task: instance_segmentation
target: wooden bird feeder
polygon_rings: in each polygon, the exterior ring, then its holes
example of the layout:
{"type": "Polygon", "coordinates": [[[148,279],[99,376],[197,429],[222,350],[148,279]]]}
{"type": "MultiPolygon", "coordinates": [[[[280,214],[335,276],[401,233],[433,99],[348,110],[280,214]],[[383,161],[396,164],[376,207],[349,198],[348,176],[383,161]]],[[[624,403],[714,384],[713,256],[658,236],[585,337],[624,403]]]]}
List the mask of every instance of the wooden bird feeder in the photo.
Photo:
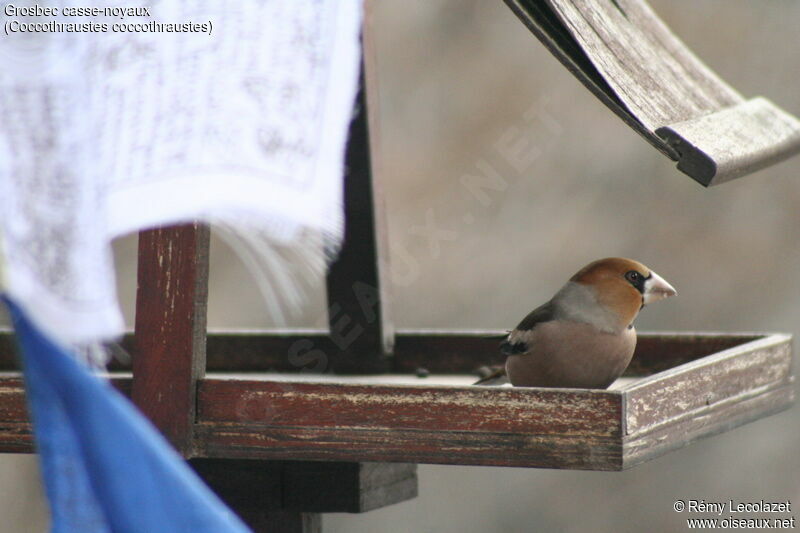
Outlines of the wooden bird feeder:
{"type": "MultiPolygon", "coordinates": [[[[607,390],[471,387],[477,366],[502,362],[496,341],[485,338],[492,332],[394,331],[389,319],[382,274],[385,270],[386,235],[379,189],[371,177],[369,131],[376,114],[367,114],[367,103],[374,104],[370,33],[365,31],[366,83],[358,98],[359,113],[352,124],[347,152],[345,242],[326,279],[331,313],[329,331],[206,332],[209,231],[198,224],[152,230],[140,233],[135,332],[123,341],[133,356],[132,370],[116,366],[113,384],[130,396],[206,480],[258,532],[320,532],[320,512],[363,512],[417,496],[416,463],[506,466],[620,471],[704,438],[790,407],[793,401],[790,336],[777,334],[642,334],[632,363],[625,376],[607,390]],[[309,374],[309,367],[293,365],[297,355],[315,350],[324,355],[337,374],[309,374]],[[423,366],[431,375],[422,379],[415,372],[423,366]]],[[[10,332],[0,336],[0,452],[34,453],[33,433],[27,418],[22,378],[16,370],[10,332]]],[[[524,2],[525,8],[551,6],[543,2],[524,2]]]]}

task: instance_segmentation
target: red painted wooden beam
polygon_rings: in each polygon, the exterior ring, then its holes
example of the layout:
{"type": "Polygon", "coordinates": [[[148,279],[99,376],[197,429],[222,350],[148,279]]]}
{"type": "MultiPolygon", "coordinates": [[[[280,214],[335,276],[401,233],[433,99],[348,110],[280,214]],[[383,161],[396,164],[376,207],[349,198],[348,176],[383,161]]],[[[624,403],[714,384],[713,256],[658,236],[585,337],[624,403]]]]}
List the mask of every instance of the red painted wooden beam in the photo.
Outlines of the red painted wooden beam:
{"type": "Polygon", "coordinates": [[[198,223],[150,230],[139,233],[138,280],[135,327],[136,353],[133,360],[132,400],[184,456],[191,456],[193,452],[192,429],[196,414],[196,382],[204,376],[206,357],[205,349],[208,283],[209,228],[198,223]]]}

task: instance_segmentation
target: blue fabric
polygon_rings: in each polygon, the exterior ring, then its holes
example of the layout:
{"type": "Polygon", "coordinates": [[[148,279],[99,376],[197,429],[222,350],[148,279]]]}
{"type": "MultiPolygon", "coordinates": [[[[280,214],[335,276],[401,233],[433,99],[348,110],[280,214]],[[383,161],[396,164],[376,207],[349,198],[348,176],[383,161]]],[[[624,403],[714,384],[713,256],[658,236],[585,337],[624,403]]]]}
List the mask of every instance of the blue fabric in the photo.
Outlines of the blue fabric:
{"type": "Polygon", "coordinates": [[[249,530],[203,483],[151,424],[119,393],[80,364],[63,349],[44,336],[27,318],[20,308],[8,299],[4,299],[13,319],[23,363],[29,408],[31,412],[46,491],[50,503],[53,533],[135,533],[183,532],[200,533],[243,533],[249,530]]]}

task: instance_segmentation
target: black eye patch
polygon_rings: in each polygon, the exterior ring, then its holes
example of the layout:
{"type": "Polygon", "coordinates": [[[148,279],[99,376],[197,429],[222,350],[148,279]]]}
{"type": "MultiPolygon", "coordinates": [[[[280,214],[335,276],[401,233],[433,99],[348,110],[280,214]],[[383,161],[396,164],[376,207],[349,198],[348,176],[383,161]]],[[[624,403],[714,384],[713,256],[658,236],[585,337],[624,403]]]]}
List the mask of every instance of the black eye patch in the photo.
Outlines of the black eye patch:
{"type": "Polygon", "coordinates": [[[646,277],[639,272],[634,270],[632,270],[625,273],[625,279],[635,288],[641,293],[644,293],[644,287],[646,280],[650,278],[650,276],[646,277]]]}

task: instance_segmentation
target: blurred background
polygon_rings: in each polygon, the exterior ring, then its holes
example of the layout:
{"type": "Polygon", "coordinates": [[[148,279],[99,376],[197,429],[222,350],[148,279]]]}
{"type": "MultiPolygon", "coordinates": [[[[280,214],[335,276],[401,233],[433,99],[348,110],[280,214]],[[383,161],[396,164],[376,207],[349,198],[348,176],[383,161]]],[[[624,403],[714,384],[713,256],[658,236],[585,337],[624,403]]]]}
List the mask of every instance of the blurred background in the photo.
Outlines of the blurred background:
{"type": "MultiPolygon", "coordinates": [[[[710,190],[700,187],[613,115],[547,52],[501,1],[449,0],[418,2],[374,1],[380,80],[380,169],[388,210],[394,321],[401,328],[511,328],[533,307],[546,300],[577,269],[595,258],[614,255],[634,257],[651,267],[677,287],[680,296],[644,310],[636,325],[639,330],[800,332],[800,158],[710,190]],[[522,138],[535,153],[526,164],[511,165],[501,146],[522,138]],[[496,173],[504,186],[476,195],[463,181],[496,173]]],[[[674,499],[793,501],[800,506],[800,410],[795,409],[703,441],[626,472],[612,473],[420,465],[420,498],[363,515],[324,515],[325,533],[398,532],[665,532],[686,530],[685,517],[671,510],[674,499]]],[[[791,1],[719,0],[650,0],[656,11],[701,58],[745,96],[763,95],[800,117],[800,3],[791,1]]],[[[212,244],[210,327],[268,327],[273,325],[245,268],[216,239],[212,244]]],[[[47,518],[33,456],[0,455],[0,532],[46,532],[47,518]]],[[[120,290],[128,321],[132,325],[136,241],[131,237],[115,244],[120,290]]],[[[326,316],[321,281],[310,282],[308,304],[288,320],[291,326],[325,326],[326,316]]]]}

